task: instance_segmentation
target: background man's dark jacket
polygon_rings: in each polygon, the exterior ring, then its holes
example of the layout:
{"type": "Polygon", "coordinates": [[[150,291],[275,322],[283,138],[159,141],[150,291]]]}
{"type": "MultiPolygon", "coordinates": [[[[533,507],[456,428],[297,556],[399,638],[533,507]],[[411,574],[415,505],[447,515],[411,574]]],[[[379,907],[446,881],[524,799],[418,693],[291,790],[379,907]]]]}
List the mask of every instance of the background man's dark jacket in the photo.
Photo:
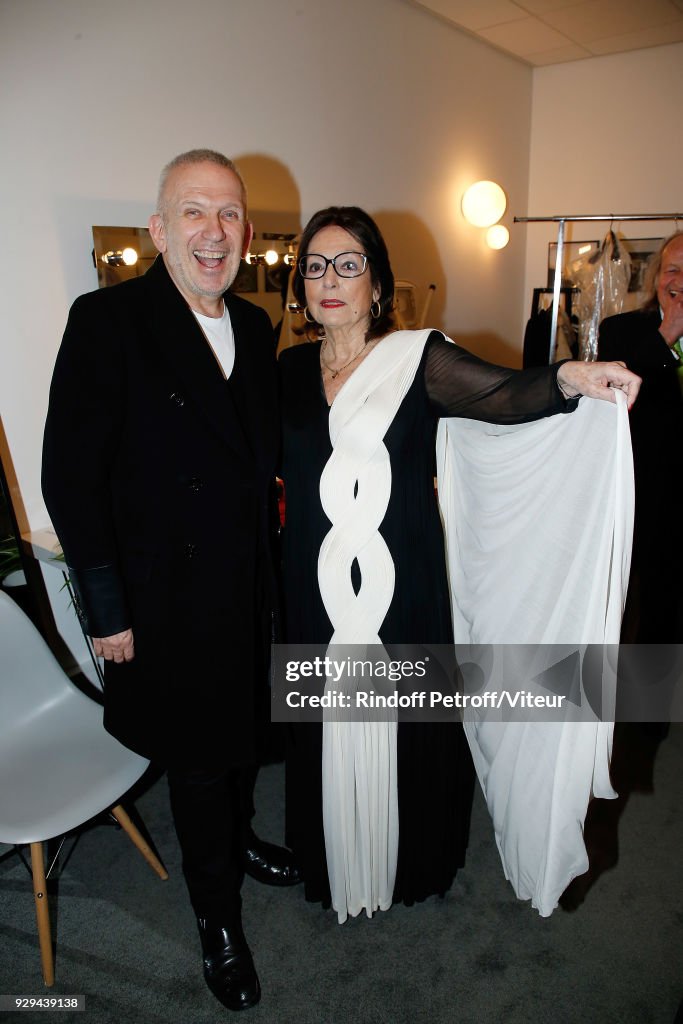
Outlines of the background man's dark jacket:
{"type": "Polygon", "coordinates": [[[677,369],[679,364],[659,331],[661,317],[658,311],[636,311],[608,317],[601,323],[598,344],[598,359],[621,360],[643,379],[641,391],[629,416],[633,449],[636,496],[633,553],[628,599],[622,630],[622,641],[645,643],[678,643],[683,641],[681,626],[681,576],[683,572],[683,544],[681,540],[681,493],[683,486],[683,402],[677,369]]]}

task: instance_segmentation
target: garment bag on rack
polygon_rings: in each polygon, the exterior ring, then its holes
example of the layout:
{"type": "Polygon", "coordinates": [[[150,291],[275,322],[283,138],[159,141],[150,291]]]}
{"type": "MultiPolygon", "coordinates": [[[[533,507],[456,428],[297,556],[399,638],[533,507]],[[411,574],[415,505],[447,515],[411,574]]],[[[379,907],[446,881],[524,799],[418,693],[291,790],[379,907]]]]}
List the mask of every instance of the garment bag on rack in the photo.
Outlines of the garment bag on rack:
{"type": "Polygon", "coordinates": [[[625,246],[610,229],[597,253],[592,253],[575,268],[575,279],[581,290],[575,306],[579,319],[580,358],[593,362],[597,357],[599,325],[604,318],[622,312],[631,274],[631,263],[630,256],[625,246]]]}

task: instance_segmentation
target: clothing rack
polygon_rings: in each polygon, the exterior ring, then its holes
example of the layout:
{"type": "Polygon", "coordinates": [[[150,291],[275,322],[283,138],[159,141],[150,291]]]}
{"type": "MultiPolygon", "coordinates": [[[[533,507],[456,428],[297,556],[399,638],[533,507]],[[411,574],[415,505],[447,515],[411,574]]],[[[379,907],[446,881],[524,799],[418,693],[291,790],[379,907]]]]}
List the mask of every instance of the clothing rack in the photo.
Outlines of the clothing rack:
{"type": "Polygon", "coordinates": [[[549,362],[552,362],[552,356],[556,349],[557,326],[562,272],[565,228],[566,222],[621,221],[643,221],[666,220],[676,221],[683,220],[683,213],[636,214],[576,215],[533,216],[525,217],[513,217],[513,223],[554,222],[559,224],[558,230],[557,251],[553,296],[549,356],[549,362]]]}

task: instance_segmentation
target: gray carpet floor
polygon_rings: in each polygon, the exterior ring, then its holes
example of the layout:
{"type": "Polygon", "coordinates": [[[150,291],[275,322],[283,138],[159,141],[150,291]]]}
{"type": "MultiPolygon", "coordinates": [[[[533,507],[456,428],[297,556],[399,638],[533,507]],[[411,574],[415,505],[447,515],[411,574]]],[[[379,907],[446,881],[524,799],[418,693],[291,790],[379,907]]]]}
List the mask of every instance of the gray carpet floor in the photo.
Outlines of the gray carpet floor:
{"type": "MultiPolygon", "coordinates": [[[[661,742],[633,727],[623,727],[614,760],[620,801],[594,801],[586,828],[592,871],[571,885],[560,908],[547,920],[516,899],[504,878],[482,795],[476,793],[467,865],[446,897],[337,925],[335,914],[304,902],[302,889],[273,890],[246,879],[243,892],[245,926],[263,986],[263,1002],[241,1018],[260,1024],[442,1024],[566,1024],[673,1024],[683,996],[683,823],[680,811],[683,770],[683,725],[675,725],[661,742]]],[[[82,1024],[211,1024],[231,1017],[204,987],[193,917],[185,893],[168,804],[166,779],[158,778],[137,798],[136,806],[171,876],[166,883],[157,879],[121,831],[100,823],[82,832],[64,863],[50,904],[56,936],[56,985],[49,991],[42,986],[30,879],[13,850],[0,846],[0,994],[85,994],[85,1012],[0,1012],[0,1021],[52,1020],[82,1024]]],[[[265,838],[281,842],[283,827],[283,768],[276,763],[261,770],[257,791],[257,830],[265,838]]]]}

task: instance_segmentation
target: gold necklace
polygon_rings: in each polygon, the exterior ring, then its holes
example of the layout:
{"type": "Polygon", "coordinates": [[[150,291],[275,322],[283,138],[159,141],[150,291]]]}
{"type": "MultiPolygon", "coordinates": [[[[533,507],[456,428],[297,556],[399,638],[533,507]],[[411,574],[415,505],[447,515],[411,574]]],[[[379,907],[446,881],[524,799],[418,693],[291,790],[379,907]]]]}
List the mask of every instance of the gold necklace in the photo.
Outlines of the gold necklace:
{"type": "Polygon", "coordinates": [[[333,380],[337,378],[339,374],[357,360],[364,351],[367,343],[354,355],[354,357],[341,367],[337,369],[333,369],[323,358],[323,354],[327,345],[327,338],[325,338],[322,344],[320,357],[323,367],[328,370],[333,380]]]}

